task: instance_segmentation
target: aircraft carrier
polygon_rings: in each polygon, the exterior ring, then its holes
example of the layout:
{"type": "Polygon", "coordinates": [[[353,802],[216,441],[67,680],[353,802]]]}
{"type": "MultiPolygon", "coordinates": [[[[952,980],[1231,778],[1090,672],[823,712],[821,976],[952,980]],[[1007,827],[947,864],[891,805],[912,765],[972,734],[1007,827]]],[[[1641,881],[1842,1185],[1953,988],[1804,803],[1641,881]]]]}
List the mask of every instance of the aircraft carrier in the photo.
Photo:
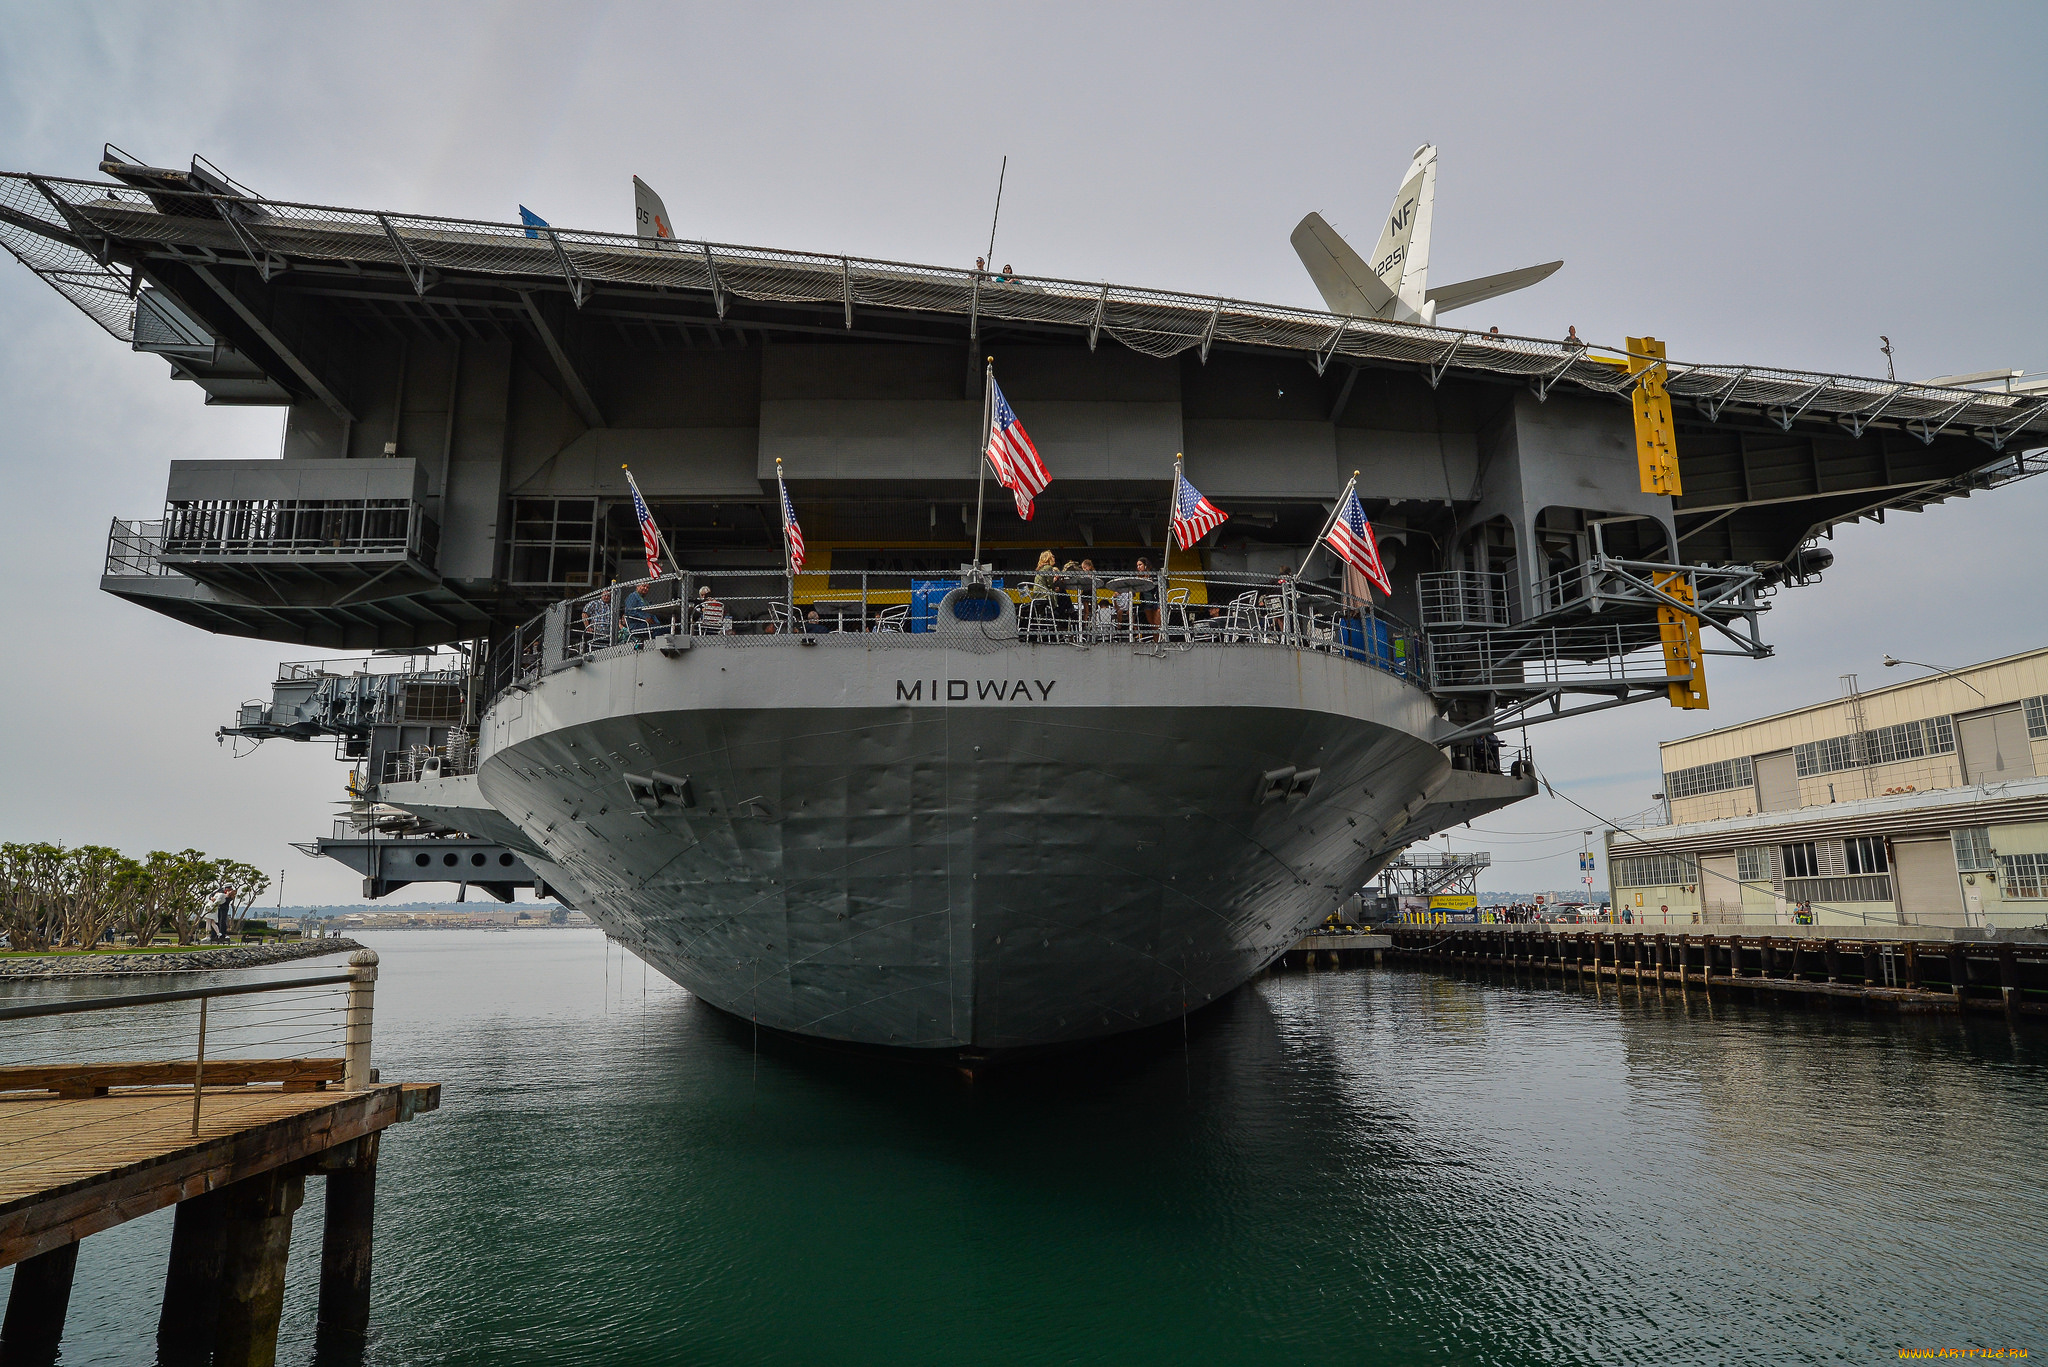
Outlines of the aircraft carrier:
{"type": "MultiPolygon", "coordinates": [[[[952,267],[277,202],[211,167],[153,168],[110,147],[96,179],[0,174],[0,243],[124,345],[161,357],[211,404],[285,407],[283,457],[173,462],[162,513],[111,524],[104,590],[197,627],[330,653],[291,665],[225,729],[238,737],[331,738],[351,771],[351,815],[307,847],[359,867],[371,896],[423,879],[559,896],[707,1002],[774,1028],[840,1040],[959,1052],[1057,1045],[1169,1021],[1255,975],[1411,843],[1533,793],[1529,756],[1502,746],[1539,722],[1644,700],[1704,706],[1707,652],[1760,657],[1771,594],[1818,578],[1831,527],[1990,488],[2039,471],[2048,422],[2039,394],[1667,360],[1650,338],[1606,348],[1434,326],[1449,296],[1359,285],[1360,310],[1337,312],[952,267]],[[971,531],[988,358],[1055,477],[1027,526],[997,492],[978,559],[971,531]],[[1361,595],[1326,553],[1294,577],[1351,470],[1390,563],[1392,595],[1361,595]],[[1231,519],[1160,571],[1173,457],[1231,519]],[[677,561],[652,582],[621,467],[631,465],[677,561]],[[783,573],[778,460],[809,542],[802,573],[783,573]],[[1089,564],[1046,595],[1025,584],[1040,549],[1089,564]],[[1148,593],[1164,602],[1157,627],[1121,605],[1148,593]]],[[[1346,247],[1316,219],[1324,272],[1346,270],[1346,247]]]]}

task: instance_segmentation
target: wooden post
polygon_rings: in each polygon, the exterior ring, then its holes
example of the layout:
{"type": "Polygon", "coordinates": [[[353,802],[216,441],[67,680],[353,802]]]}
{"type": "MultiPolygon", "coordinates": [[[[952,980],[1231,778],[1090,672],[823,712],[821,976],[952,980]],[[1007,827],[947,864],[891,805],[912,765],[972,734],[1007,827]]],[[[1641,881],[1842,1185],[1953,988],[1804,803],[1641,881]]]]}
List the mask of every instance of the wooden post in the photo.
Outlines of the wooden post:
{"type": "Polygon", "coordinates": [[[371,1086],[371,1046],[374,987],[377,976],[378,956],[374,950],[364,949],[352,953],[348,961],[352,981],[348,988],[344,1022],[344,1090],[359,1091],[371,1086]]]}
{"type": "Polygon", "coordinates": [[[223,1220],[226,1252],[218,1298],[213,1367],[274,1367],[293,1214],[303,1201],[304,1174],[296,1168],[271,1170],[221,1189],[226,1200],[223,1220]]]}
{"type": "Polygon", "coordinates": [[[15,1266],[14,1277],[0,1333],[0,1360],[10,1364],[55,1361],[61,1341],[73,1283],[79,1244],[75,1241],[24,1260],[15,1266]]]}
{"type": "Polygon", "coordinates": [[[166,1361],[203,1360],[211,1350],[226,1252],[226,1199],[220,1190],[189,1198],[177,1204],[157,1337],[159,1358],[166,1361]]]}
{"type": "Polygon", "coordinates": [[[318,1323],[318,1332],[361,1338],[367,1331],[369,1319],[376,1170],[380,1135],[373,1132],[348,1147],[354,1151],[327,1169],[318,1323]]]}
{"type": "Polygon", "coordinates": [[[1862,966],[1863,984],[1866,990],[1880,984],[1881,974],[1878,948],[1874,942],[1866,941],[1862,952],[1863,968],[1862,966]]]}
{"type": "Polygon", "coordinates": [[[1997,945],[2001,989],[2005,1013],[2009,1023],[2017,1023],[2020,1003],[2020,991],[2016,960],[2016,948],[2011,942],[2004,942],[1997,945]]]}
{"type": "Polygon", "coordinates": [[[1960,944],[1952,944],[1948,956],[1952,992],[1959,1005],[1964,999],[1968,985],[1968,967],[1965,951],[1960,944]]]}
{"type": "Polygon", "coordinates": [[[1703,987],[1710,989],[1711,985],[1714,952],[1717,942],[1716,937],[1710,935],[1702,936],[1703,956],[1703,987]]]}
{"type": "Polygon", "coordinates": [[[1917,952],[1918,945],[1909,941],[1904,946],[1904,963],[1906,986],[1910,989],[1916,991],[1920,990],[1921,984],[1917,952]]]}
{"type": "Polygon", "coordinates": [[[1823,958],[1827,983],[1831,984],[1838,981],[1840,969],[1839,944],[1837,940],[1830,938],[1823,941],[1823,958]]]}

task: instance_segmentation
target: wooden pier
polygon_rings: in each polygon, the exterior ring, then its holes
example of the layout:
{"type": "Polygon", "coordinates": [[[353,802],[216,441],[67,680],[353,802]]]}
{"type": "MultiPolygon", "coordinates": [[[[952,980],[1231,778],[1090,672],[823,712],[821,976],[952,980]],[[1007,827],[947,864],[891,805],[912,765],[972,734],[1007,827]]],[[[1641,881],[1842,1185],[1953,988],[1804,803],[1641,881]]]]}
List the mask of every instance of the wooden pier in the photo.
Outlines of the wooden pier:
{"type": "Polygon", "coordinates": [[[1899,1012],[1999,1012],[2016,1021],[2023,1016],[2048,1017],[2048,942],[2004,940],[1917,940],[1892,934],[1817,936],[1738,933],[1675,933],[1620,929],[1567,930],[1541,925],[1396,927],[1390,952],[1396,963],[1490,969],[1597,985],[1605,982],[1717,992],[1741,992],[1816,1004],[1850,1003],[1899,1012]]]}
{"type": "Polygon", "coordinates": [[[318,1322],[323,1335],[359,1338],[367,1331],[375,1174],[382,1131],[439,1105],[439,1084],[380,1084],[369,1064],[369,1025],[376,955],[360,950],[346,975],[5,1009],[0,1020],[330,984],[348,986],[342,1058],[207,1060],[202,1052],[191,1061],[0,1067],[0,1266],[16,1267],[0,1336],[0,1365],[51,1362],[60,1346],[80,1239],[168,1206],[177,1207],[157,1337],[158,1361],[268,1367],[275,1359],[291,1225],[309,1175],[325,1178],[325,1214],[318,1322]]]}

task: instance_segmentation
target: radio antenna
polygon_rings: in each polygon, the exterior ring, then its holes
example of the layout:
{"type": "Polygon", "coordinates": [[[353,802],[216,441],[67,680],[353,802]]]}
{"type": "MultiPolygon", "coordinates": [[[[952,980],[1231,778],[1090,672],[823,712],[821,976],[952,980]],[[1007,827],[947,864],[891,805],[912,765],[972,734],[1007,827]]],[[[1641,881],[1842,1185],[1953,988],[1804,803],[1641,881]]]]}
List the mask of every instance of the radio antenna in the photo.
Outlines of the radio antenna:
{"type": "Polygon", "coordinates": [[[1000,205],[1007,166],[1007,156],[1004,155],[999,173],[999,183],[986,258],[990,264],[989,269],[993,270],[993,245],[996,238],[997,225],[999,221],[1000,205]]]}

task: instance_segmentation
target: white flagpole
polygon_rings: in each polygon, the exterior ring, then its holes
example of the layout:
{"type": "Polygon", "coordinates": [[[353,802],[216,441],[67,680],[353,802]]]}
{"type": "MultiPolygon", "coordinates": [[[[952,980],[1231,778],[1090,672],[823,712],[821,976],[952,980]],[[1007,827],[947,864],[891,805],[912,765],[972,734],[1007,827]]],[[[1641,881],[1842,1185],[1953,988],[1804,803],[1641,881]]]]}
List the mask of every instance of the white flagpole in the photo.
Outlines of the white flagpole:
{"type": "MultiPolygon", "coordinates": [[[[667,567],[667,575],[657,577],[680,577],[681,571],[672,548],[656,522],[654,526],[658,546],[665,558],[667,567]]],[[[622,464],[621,468],[625,473],[632,491],[638,498],[641,504],[645,504],[644,494],[639,489],[636,480],[627,465],[622,464]]],[[[649,509],[649,516],[652,521],[651,505],[647,505],[649,509]]]]}
{"type": "Polygon", "coordinates": [[[786,603],[794,626],[793,586],[795,573],[791,551],[789,520],[790,506],[784,481],[782,460],[779,456],[776,460],[779,505],[778,516],[783,525],[782,541],[785,555],[786,603]]]}
{"type": "Polygon", "coordinates": [[[975,535],[972,563],[978,570],[980,564],[980,553],[982,537],[984,491],[989,449],[993,436],[993,359],[991,355],[987,360],[984,391],[984,420],[982,426],[980,447],[977,454],[977,491],[975,535]]]}
{"type": "Polygon", "coordinates": [[[1301,578],[1316,552],[1323,544],[1324,539],[1354,488],[1360,472],[1355,470],[1322,528],[1315,539],[1295,576],[1297,580],[1301,578]]]}
{"type": "Polygon", "coordinates": [[[1164,592],[1164,586],[1174,542],[1174,520],[1178,510],[1182,473],[1183,453],[1177,452],[1175,457],[1174,474],[1168,509],[1168,518],[1162,556],[1161,574],[1162,580],[1162,603],[1164,592]]]}

